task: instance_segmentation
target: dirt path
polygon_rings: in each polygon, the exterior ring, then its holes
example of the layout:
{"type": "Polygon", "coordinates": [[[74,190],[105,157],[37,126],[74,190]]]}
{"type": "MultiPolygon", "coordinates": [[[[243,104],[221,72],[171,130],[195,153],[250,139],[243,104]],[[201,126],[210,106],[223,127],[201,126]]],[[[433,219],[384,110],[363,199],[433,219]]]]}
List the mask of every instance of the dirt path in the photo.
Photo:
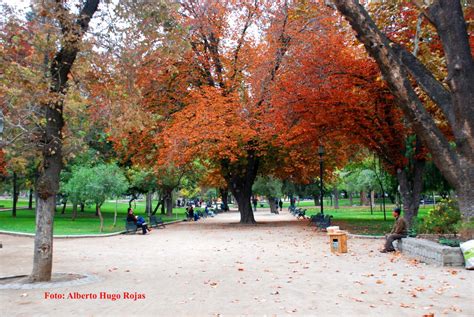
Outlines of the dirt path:
{"type": "MultiPolygon", "coordinates": [[[[330,253],[326,234],[316,232],[303,221],[296,221],[290,214],[272,215],[264,211],[256,214],[258,226],[243,226],[236,224],[239,218],[237,213],[222,214],[217,217],[197,222],[177,224],[162,230],[155,230],[149,235],[120,236],[105,238],[55,240],[54,271],[93,274],[100,277],[103,281],[85,285],[52,289],[18,290],[0,290],[0,316],[123,316],[138,315],[145,316],[280,315],[355,316],[420,316],[432,311],[437,316],[473,316],[474,273],[460,269],[450,269],[415,263],[399,255],[387,255],[378,253],[381,240],[349,239],[350,253],[338,256],[330,253]],[[120,300],[94,299],[67,299],[69,293],[101,295],[99,293],[120,294],[120,300]],[[45,299],[45,292],[64,294],[66,299],[45,299]],[[146,298],[137,300],[124,299],[124,292],[146,298]]],[[[0,276],[28,274],[31,269],[33,239],[0,235],[3,247],[0,251],[0,276]]]]}

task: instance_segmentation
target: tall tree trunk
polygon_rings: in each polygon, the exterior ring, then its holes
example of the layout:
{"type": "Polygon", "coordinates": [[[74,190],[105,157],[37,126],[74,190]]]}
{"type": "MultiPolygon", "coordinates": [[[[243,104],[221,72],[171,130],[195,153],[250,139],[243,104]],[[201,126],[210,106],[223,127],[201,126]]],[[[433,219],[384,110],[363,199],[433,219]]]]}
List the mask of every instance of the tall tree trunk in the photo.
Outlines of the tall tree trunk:
{"type": "Polygon", "coordinates": [[[163,201],[161,197],[161,195],[158,200],[157,204],[154,209],[152,213],[152,215],[155,215],[157,212],[159,208],[163,203],[163,201]]]}
{"type": "Polygon", "coordinates": [[[247,150],[247,157],[236,162],[231,162],[227,160],[221,161],[221,164],[223,175],[227,182],[229,188],[237,201],[238,206],[241,218],[240,219],[240,223],[245,224],[252,224],[256,223],[251,205],[252,186],[254,184],[258,169],[259,163],[259,159],[255,154],[255,150],[247,150]]]}
{"type": "Polygon", "coordinates": [[[12,204],[13,202],[12,211],[12,217],[16,217],[17,213],[17,207],[18,195],[17,176],[16,172],[13,172],[13,196],[12,194],[13,199],[12,204]]]}
{"type": "Polygon", "coordinates": [[[274,200],[276,199],[275,197],[267,196],[266,197],[267,199],[269,204],[271,213],[278,214],[278,203],[274,200]]]}
{"type": "Polygon", "coordinates": [[[31,209],[29,210],[33,209],[33,190],[34,189],[30,188],[29,193],[28,209],[31,209]]]}
{"type": "Polygon", "coordinates": [[[152,209],[152,197],[153,193],[151,192],[147,192],[146,195],[146,201],[145,212],[148,217],[152,216],[151,215],[152,209]]]}
{"type": "Polygon", "coordinates": [[[221,197],[224,211],[229,211],[228,202],[228,198],[229,192],[227,187],[222,187],[218,189],[221,197]]]}
{"type": "Polygon", "coordinates": [[[164,215],[166,214],[165,205],[165,200],[164,195],[161,201],[161,214],[164,215]]]}
{"type": "Polygon", "coordinates": [[[117,226],[116,225],[117,218],[118,208],[118,200],[116,197],[115,201],[114,216],[113,227],[117,226]]]}
{"type": "Polygon", "coordinates": [[[136,194],[132,194],[132,195],[129,201],[129,208],[132,208],[132,202],[136,200],[137,199],[137,195],[136,194]]]}
{"type": "Polygon", "coordinates": [[[320,206],[320,196],[318,193],[317,195],[313,195],[313,199],[315,204],[315,206],[320,206]]]}
{"type": "Polygon", "coordinates": [[[83,213],[85,208],[85,205],[82,201],[80,204],[80,212],[83,213]]]}
{"type": "Polygon", "coordinates": [[[339,209],[339,191],[336,187],[334,190],[334,207],[335,209],[339,209]]]}
{"type": "Polygon", "coordinates": [[[457,191],[459,204],[464,220],[468,221],[474,217],[474,187],[473,183],[474,171],[474,111],[474,63],[461,1],[445,0],[433,0],[426,5],[420,1],[423,12],[429,22],[434,25],[442,43],[448,74],[445,80],[449,86],[449,90],[415,57],[398,44],[392,43],[377,27],[364,8],[356,0],[334,0],[339,11],[348,19],[358,38],[364,45],[367,51],[376,61],[387,83],[399,106],[403,111],[407,120],[432,154],[433,161],[445,178],[457,191]],[[436,120],[427,110],[410,83],[411,79],[416,82],[443,113],[454,137],[456,147],[452,147],[449,141],[437,125],[436,120]]]}
{"type": "Polygon", "coordinates": [[[96,204],[96,208],[97,214],[100,220],[100,225],[99,232],[102,233],[103,231],[104,221],[101,211],[101,204],[96,204]]]}
{"type": "Polygon", "coordinates": [[[403,205],[404,217],[410,227],[413,223],[413,219],[417,217],[419,208],[421,195],[422,191],[423,181],[423,174],[424,170],[425,162],[421,160],[415,160],[411,171],[407,171],[407,169],[399,169],[397,172],[397,178],[399,182],[400,186],[400,193],[402,200],[403,205]]]}
{"type": "Polygon", "coordinates": [[[360,202],[361,206],[365,206],[368,205],[367,200],[367,193],[365,191],[361,191],[360,194],[360,202]]]}
{"type": "Polygon", "coordinates": [[[72,212],[72,216],[71,220],[74,221],[75,221],[75,220],[77,217],[77,210],[78,204],[77,202],[73,202],[72,212]]]}
{"type": "Polygon", "coordinates": [[[370,190],[369,193],[369,200],[370,212],[372,216],[373,214],[373,206],[374,208],[373,201],[373,190],[370,190]]]}
{"type": "Polygon", "coordinates": [[[245,224],[255,224],[256,222],[254,217],[254,213],[251,204],[251,189],[247,189],[240,184],[235,183],[231,185],[235,188],[233,188],[234,196],[236,198],[240,215],[240,223],[245,224]]]}
{"type": "Polygon", "coordinates": [[[30,282],[51,281],[53,246],[53,226],[55,207],[55,197],[59,188],[60,173],[62,168],[62,129],[64,125],[63,110],[64,97],[66,92],[70,71],[78,53],[83,34],[87,31],[90,20],[98,8],[99,0],[87,0],[80,12],[76,21],[71,21],[67,11],[62,2],[56,2],[56,17],[61,25],[62,41],[51,63],[50,70],[51,79],[50,92],[53,96],[41,106],[45,111],[44,125],[40,143],[42,147],[42,163],[37,184],[38,200],[36,211],[36,230],[34,246],[34,257],[32,273],[29,278],[30,282]]]}
{"type": "Polygon", "coordinates": [[[65,214],[65,212],[67,204],[67,199],[64,199],[63,204],[63,205],[62,209],[61,214],[65,214]]]}
{"type": "Polygon", "coordinates": [[[353,204],[353,192],[349,192],[348,194],[349,198],[349,204],[352,208],[353,204]]]}
{"type": "Polygon", "coordinates": [[[173,210],[173,189],[165,189],[164,192],[164,203],[166,210],[166,214],[168,217],[172,216],[173,210]]]}

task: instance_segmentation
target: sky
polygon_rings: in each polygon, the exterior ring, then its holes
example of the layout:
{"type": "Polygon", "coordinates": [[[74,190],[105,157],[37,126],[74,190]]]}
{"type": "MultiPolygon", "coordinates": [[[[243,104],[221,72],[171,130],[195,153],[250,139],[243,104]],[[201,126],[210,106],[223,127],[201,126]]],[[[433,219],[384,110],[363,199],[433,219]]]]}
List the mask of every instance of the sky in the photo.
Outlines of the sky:
{"type": "Polygon", "coordinates": [[[11,6],[14,6],[18,8],[27,8],[30,4],[30,0],[0,0],[0,3],[5,3],[11,6]]]}

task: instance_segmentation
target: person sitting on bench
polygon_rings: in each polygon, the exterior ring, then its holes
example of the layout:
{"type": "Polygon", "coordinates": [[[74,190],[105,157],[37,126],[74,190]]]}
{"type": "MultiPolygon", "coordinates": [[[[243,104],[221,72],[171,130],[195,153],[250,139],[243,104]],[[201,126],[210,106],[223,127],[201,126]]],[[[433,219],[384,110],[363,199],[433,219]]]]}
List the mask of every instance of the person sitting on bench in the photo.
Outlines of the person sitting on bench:
{"type": "Polygon", "coordinates": [[[404,218],[400,215],[401,213],[400,208],[394,208],[392,214],[396,220],[390,234],[386,235],[385,238],[386,239],[384,249],[379,252],[385,253],[390,252],[394,252],[395,250],[392,243],[396,240],[407,237],[407,224],[404,218]]]}
{"type": "Polygon", "coordinates": [[[193,220],[194,218],[194,210],[192,204],[189,204],[187,208],[186,207],[187,215],[188,220],[193,220]]]}
{"type": "Polygon", "coordinates": [[[151,229],[149,229],[147,224],[142,216],[138,216],[138,217],[134,215],[133,210],[132,208],[128,208],[127,221],[132,222],[134,222],[137,226],[138,228],[142,228],[142,233],[145,234],[151,231],[151,229]]]}

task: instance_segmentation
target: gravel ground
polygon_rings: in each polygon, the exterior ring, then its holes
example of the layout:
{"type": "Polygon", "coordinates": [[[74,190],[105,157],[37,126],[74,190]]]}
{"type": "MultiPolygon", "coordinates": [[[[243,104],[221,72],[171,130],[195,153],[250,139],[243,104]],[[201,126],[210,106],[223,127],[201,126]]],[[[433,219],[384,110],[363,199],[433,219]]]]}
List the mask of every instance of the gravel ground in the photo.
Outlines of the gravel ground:
{"type": "MultiPolygon", "coordinates": [[[[383,240],[349,238],[348,242],[349,254],[330,254],[327,236],[288,214],[272,215],[266,211],[256,212],[257,226],[238,225],[239,213],[231,212],[197,222],[175,224],[164,229],[154,230],[148,235],[125,235],[102,238],[74,239],[56,239],[54,247],[54,272],[74,273],[97,277],[88,284],[78,285],[74,283],[42,289],[10,290],[0,289],[0,316],[193,316],[278,315],[309,316],[422,316],[431,312],[438,316],[474,316],[474,272],[458,268],[443,268],[422,264],[398,254],[382,254],[378,252],[383,240]]],[[[3,247],[0,251],[0,277],[27,274],[31,271],[33,238],[0,235],[3,247]]]]}

